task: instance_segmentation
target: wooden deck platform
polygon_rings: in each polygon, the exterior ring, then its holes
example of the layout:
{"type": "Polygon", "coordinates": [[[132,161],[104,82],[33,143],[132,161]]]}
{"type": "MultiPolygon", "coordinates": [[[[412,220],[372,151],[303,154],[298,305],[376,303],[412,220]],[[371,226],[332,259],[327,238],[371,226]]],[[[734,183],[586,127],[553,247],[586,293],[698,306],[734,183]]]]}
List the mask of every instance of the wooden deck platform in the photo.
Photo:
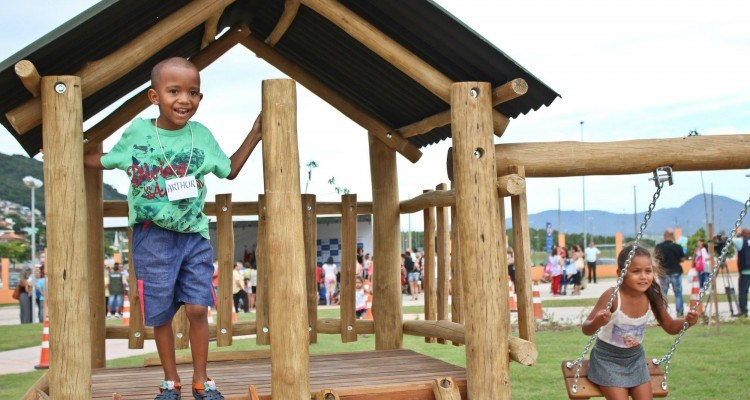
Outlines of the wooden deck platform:
{"type": "MultiPolygon", "coordinates": [[[[466,396],[466,369],[405,349],[384,351],[370,351],[310,356],[310,382],[311,396],[323,389],[335,389],[343,399],[402,399],[432,399],[432,380],[445,377],[454,377],[464,399],[466,396]]],[[[92,372],[92,399],[112,399],[114,393],[119,393],[123,399],[152,399],[163,377],[161,366],[99,369],[92,372]]],[[[216,380],[223,394],[229,399],[248,399],[248,385],[254,385],[261,399],[270,399],[271,389],[270,358],[237,361],[209,362],[208,369],[209,375],[216,380]]],[[[186,386],[183,390],[183,398],[190,397],[189,383],[192,375],[192,364],[178,365],[178,371],[186,386]]]]}

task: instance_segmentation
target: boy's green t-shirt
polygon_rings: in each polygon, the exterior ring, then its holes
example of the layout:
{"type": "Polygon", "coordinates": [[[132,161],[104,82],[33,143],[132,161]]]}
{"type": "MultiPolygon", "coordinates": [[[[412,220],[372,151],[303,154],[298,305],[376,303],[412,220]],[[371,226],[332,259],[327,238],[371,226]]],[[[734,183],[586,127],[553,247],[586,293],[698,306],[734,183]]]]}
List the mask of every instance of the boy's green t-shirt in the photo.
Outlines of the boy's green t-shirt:
{"type": "Polygon", "coordinates": [[[221,178],[226,178],[231,170],[230,160],[222,150],[209,130],[200,123],[190,121],[182,129],[174,131],[159,129],[159,138],[151,119],[145,120],[137,117],[125,131],[121,138],[112,150],[101,158],[102,166],[108,169],[116,168],[125,171],[132,182],[128,192],[129,226],[150,221],[165,229],[186,233],[196,232],[209,239],[208,220],[203,210],[206,193],[204,178],[206,174],[212,173],[221,178]],[[167,196],[165,180],[184,176],[187,166],[187,176],[194,176],[197,182],[198,197],[170,202],[167,196]]]}

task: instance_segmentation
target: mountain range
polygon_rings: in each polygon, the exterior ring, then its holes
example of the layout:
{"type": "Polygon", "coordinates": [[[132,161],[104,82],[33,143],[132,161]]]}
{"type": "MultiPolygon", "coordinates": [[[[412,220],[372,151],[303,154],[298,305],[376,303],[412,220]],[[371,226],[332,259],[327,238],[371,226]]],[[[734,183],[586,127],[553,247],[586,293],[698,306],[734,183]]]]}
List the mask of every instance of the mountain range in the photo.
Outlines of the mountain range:
{"type": "MultiPolygon", "coordinates": [[[[697,195],[676,208],[655,208],[644,234],[648,237],[657,238],[669,227],[682,229],[683,235],[690,235],[700,228],[705,226],[706,214],[703,195],[697,195]]],[[[587,234],[604,235],[610,236],[617,232],[622,232],[625,236],[634,237],[636,228],[633,213],[627,214],[618,214],[604,211],[592,210],[586,210],[587,234]]],[[[713,200],[715,213],[714,218],[715,222],[714,233],[725,232],[732,227],[734,222],[738,218],[740,210],[745,206],[742,202],[723,196],[715,195],[713,200]]],[[[564,232],[579,233],[583,232],[583,211],[560,211],[560,230],[564,232]]],[[[547,221],[552,224],[553,229],[558,230],[558,210],[550,210],[528,215],[530,228],[545,229],[547,221]]],[[[639,228],[645,213],[637,213],[637,223],[639,228]]],[[[709,218],[711,218],[711,197],[707,196],[709,218]]],[[[510,219],[505,220],[510,227],[510,219]]]]}

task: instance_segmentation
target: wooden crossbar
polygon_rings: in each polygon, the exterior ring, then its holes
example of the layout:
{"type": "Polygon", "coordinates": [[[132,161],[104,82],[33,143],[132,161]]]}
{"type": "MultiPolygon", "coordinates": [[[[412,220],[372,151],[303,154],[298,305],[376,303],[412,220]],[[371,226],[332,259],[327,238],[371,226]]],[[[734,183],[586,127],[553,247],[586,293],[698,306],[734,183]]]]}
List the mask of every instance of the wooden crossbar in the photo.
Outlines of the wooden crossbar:
{"type": "MultiPolygon", "coordinates": [[[[595,384],[587,379],[589,360],[584,360],[579,375],[577,392],[573,394],[572,389],[575,378],[576,367],[568,368],[566,364],[574,360],[564,360],[561,366],[569,399],[587,399],[593,397],[603,397],[598,385],[595,384]]],[[[651,378],[652,393],[655,398],[667,397],[668,391],[661,388],[662,378],[664,374],[660,366],[653,364],[653,362],[649,362],[648,367],[651,378]]]]}

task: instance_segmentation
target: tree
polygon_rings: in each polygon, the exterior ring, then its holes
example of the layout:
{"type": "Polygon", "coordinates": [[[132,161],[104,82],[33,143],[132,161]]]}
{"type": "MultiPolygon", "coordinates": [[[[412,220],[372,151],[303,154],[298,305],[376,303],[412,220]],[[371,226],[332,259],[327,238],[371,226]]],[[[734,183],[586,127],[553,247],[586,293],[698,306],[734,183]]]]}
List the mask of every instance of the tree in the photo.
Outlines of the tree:
{"type": "Polygon", "coordinates": [[[19,241],[13,241],[6,243],[0,243],[0,258],[7,258],[14,262],[25,261],[30,259],[31,253],[30,245],[26,243],[19,241]]]}
{"type": "Polygon", "coordinates": [[[349,194],[350,190],[349,189],[345,187],[341,187],[337,186],[335,181],[335,177],[331,177],[328,181],[329,184],[334,187],[334,191],[335,190],[337,194],[349,194]]]}
{"type": "Polygon", "coordinates": [[[307,170],[307,179],[305,189],[305,193],[307,193],[309,184],[311,182],[312,178],[312,171],[313,169],[318,167],[318,164],[313,159],[306,164],[307,170]]]}

